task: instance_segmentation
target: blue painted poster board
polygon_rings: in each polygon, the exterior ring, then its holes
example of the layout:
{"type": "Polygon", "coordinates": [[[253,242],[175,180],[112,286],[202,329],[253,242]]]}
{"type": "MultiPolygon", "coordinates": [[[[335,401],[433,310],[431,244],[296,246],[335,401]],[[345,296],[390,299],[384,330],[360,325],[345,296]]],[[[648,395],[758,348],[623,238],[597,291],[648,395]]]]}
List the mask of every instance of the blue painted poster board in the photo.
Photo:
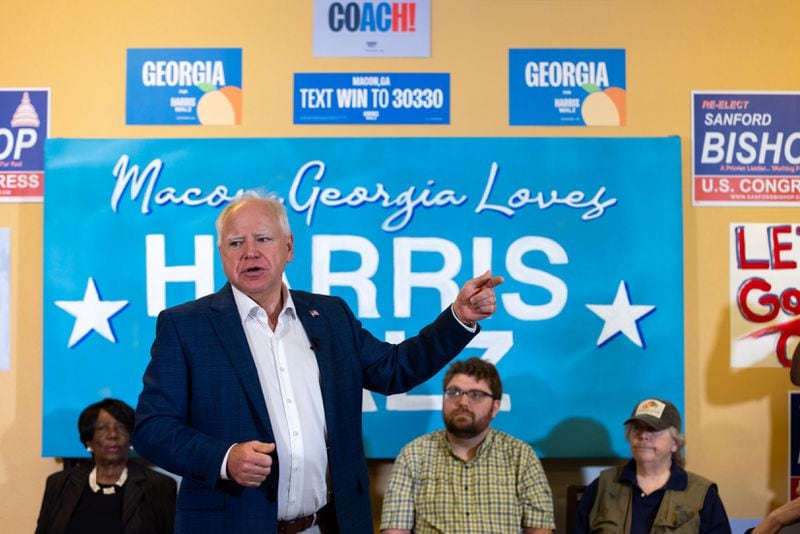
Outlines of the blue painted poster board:
{"type": "MultiPolygon", "coordinates": [[[[74,428],[79,411],[89,403],[109,394],[136,403],[159,310],[216,290],[225,282],[215,249],[214,221],[223,203],[239,189],[259,187],[277,192],[284,199],[295,236],[295,257],[287,272],[289,286],[342,296],[370,331],[392,341],[415,333],[452,301],[460,285],[488,268],[507,279],[497,290],[498,311],[461,357],[480,355],[497,363],[506,391],[495,425],[530,443],[546,458],[628,455],[621,424],[636,401],[648,396],[667,397],[683,408],[683,315],[680,140],[671,137],[642,139],[420,138],[212,139],[100,140],[59,139],[48,141],[45,201],[44,360],[44,456],[84,455],[74,428]]],[[[441,427],[441,374],[404,396],[364,396],[365,448],[370,457],[393,457],[402,445],[421,434],[441,427]]]]}

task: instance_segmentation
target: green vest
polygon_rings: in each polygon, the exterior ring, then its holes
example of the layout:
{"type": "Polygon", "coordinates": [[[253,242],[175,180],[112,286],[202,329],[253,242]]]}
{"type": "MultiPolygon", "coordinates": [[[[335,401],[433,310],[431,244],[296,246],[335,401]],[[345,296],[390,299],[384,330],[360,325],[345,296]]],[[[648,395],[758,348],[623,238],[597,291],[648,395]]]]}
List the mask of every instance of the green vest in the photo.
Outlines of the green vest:
{"type": "MultiPolygon", "coordinates": [[[[687,472],[689,482],[685,491],[666,490],[650,532],[654,534],[698,534],[700,529],[700,518],[699,513],[703,505],[708,489],[713,483],[705,478],[687,472]]],[[[623,468],[621,466],[600,472],[597,496],[589,516],[590,532],[595,533],[621,534],[630,532],[632,493],[631,484],[618,482],[623,468]]]]}

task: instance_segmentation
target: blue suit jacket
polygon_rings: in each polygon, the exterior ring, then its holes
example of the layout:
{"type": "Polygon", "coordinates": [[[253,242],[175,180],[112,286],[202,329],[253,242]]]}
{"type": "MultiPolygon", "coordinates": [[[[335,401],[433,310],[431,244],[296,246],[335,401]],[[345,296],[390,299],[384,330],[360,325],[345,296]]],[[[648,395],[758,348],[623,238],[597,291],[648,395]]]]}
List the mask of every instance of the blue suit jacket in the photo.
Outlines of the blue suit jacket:
{"type": "MultiPolygon", "coordinates": [[[[230,444],[252,440],[274,443],[274,435],[255,366],[229,284],[225,285],[219,292],[161,312],[137,410],[133,444],[140,455],[183,478],[177,499],[176,532],[274,532],[277,519],[277,482],[281,459],[275,458],[272,473],[259,488],[246,488],[219,478],[220,467],[230,444]]],[[[417,335],[396,345],[380,341],[362,327],[342,298],[292,291],[294,305],[317,356],[328,437],[329,466],[336,512],[341,532],[349,534],[373,533],[369,496],[369,482],[362,441],[362,388],[385,394],[403,393],[434,375],[466,346],[474,336],[458,323],[449,308],[417,335]]]]}

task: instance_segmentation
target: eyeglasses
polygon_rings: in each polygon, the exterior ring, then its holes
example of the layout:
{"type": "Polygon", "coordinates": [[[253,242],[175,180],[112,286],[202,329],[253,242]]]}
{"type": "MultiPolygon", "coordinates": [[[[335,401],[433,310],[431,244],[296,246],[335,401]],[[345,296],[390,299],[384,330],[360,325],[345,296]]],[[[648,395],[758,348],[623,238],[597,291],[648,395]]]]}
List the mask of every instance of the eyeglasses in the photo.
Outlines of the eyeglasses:
{"type": "Polygon", "coordinates": [[[470,390],[466,391],[453,387],[454,388],[449,388],[444,391],[444,398],[453,402],[457,402],[461,399],[462,395],[465,395],[470,403],[476,403],[481,401],[485,398],[494,398],[493,394],[478,390],[470,390]]]}

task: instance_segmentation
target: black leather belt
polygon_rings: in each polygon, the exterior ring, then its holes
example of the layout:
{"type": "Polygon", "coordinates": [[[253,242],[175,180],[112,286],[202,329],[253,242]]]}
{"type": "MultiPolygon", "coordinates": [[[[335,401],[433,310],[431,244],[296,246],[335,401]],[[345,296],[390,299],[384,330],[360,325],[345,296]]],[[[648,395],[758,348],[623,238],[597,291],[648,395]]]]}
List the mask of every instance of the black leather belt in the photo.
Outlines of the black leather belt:
{"type": "Polygon", "coordinates": [[[276,532],[279,534],[296,534],[308,529],[315,525],[319,524],[321,515],[328,505],[326,505],[315,513],[290,520],[282,521],[278,521],[276,532]]]}

